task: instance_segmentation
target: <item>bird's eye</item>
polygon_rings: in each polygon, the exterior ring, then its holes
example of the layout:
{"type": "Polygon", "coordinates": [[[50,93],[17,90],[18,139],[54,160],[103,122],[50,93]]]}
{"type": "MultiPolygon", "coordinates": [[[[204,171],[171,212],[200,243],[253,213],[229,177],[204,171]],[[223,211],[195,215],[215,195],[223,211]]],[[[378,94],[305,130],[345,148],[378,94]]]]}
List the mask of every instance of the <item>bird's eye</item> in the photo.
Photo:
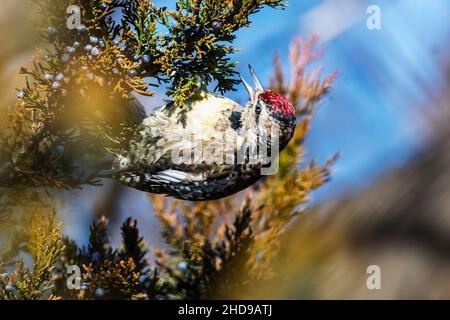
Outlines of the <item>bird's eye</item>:
{"type": "Polygon", "coordinates": [[[261,113],[262,108],[261,107],[259,104],[257,105],[256,105],[255,109],[256,113],[259,113],[257,114],[261,113]]]}

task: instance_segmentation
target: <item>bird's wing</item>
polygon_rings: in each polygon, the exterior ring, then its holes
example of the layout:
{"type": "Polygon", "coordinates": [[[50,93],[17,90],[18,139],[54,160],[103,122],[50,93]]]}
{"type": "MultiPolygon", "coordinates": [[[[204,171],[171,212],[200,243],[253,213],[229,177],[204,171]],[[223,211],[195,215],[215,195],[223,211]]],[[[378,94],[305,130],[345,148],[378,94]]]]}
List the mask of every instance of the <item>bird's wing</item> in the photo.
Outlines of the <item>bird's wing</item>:
{"type": "Polygon", "coordinates": [[[177,110],[170,114],[163,108],[159,109],[152,115],[145,119],[137,131],[135,136],[130,143],[129,148],[121,157],[125,157],[125,166],[119,167],[120,158],[115,164],[115,171],[150,175],[155,180],[171,181],[176,180],[182,181],[202,179],[206,176],[214,179],[228,174],[233,169],[233,165],[216,165],[207,154],[211,155],[214,149],[221,151],[224,146],[225,134],[232,135],[231,139],[241,143],[238,131],[231,129],[239,117],[238,115],[243,109],[240,105],[231,100],[205,92],[204,98],[195,100],[186,106],[187,111],[184,123],[180,122],[180,117],[182,110],[177,110]],[[198,148],[200,142],[203,148],[198,148]]]}

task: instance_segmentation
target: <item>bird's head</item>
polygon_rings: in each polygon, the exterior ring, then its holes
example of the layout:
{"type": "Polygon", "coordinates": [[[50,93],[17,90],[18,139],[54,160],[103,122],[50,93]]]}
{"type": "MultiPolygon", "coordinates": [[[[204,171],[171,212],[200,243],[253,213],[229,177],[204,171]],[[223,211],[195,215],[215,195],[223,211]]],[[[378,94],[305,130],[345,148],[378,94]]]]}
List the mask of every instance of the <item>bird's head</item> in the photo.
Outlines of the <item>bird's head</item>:
{"type": "Polygon", "coordinates": [[[265,90],[261,82],[252,67],[249,65],[254,84],[254,89],[241,77],[243,83],[250,96],[250,107],[253,108],[256,115],[267,114],[269,116],[283,127],[288,126],[295,126],[296,119],[296,115],[294,107],[290,101],[287,98],[280,94],[269,90],[265,90]]]}

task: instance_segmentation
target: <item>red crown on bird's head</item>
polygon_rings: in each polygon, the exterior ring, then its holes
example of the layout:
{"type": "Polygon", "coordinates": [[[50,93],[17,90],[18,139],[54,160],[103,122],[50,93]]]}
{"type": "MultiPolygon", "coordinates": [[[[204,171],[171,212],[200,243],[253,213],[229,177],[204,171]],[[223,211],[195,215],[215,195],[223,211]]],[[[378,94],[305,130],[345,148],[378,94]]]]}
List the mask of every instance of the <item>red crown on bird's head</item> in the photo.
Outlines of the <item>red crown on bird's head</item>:
{"type": "Polygon", "coordinates": [[[241,79],[250,96],[250,98],[252,105],[258,105],[259,101],[263,101],[271,115],[271,116],[280,121],[291,123],[295,123],[296,114],[295,109],[291,102],[287,98],[280,94],[269,90],[265,90],[261,82],[252,67],[249,65],[250,72],[252,76],[255,88],[252,88],[241,76],[241,79]]]}
{"type": "Polygon", "coordinates": [[[288,117],[290,116],[295,117],[295,110],[293,106],[287,98],[280,94],[269,90],[264,92],[259,95],[259,96],[266,104],[273,108],[275,112],[281,112],[284,117],[288,117]]]}

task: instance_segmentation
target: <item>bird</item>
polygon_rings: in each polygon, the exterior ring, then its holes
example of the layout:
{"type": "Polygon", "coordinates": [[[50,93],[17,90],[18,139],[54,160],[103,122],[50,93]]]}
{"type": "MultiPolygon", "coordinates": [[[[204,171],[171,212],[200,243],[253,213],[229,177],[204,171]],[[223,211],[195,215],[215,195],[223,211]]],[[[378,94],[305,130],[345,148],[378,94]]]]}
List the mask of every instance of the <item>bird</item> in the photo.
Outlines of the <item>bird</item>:
{"type": "Polygon", "coordinates": [[[262,169],[269,164],[268,157],[263,158],[260,154],[270,155],[270,159],[279,154],[271,155],[275,143],[277,148],[274,152],[282,152],[293,136],[296,125],[296,115],[294,107],[287,98],[278,93],[265,89],[253,68],[249,66],[254,84],[253,88],[241,77],[242,82],[250,97],[245,106],[223,96],[215,94],[204,89],[200,89],[180,108],[174,108],[170,103],[157,109],[142,121],[126,147],[114,156],[112,168],[113,177],[122,184],[146,192],[170,196],[181,200],[198,201],[217,200],[231,195],[250,187],[263,177],[262,169]]]}

